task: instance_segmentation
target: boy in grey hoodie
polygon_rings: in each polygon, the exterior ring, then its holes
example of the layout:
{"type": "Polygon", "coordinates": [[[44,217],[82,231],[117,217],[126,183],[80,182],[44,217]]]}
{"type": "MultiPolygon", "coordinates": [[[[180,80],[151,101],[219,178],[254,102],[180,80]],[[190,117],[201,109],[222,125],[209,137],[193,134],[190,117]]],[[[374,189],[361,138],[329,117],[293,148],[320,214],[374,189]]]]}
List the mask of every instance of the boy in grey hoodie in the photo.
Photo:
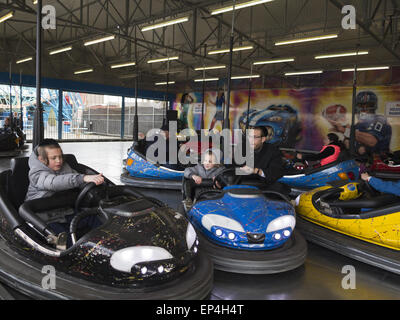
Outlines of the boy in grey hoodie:
{"type": "Polygon", "coordinates": [[[202,183],[203,179],[213,179],[224,170],[224,166],[220,165],[220,161],[221,157],[220,155],[220,151],[216,149],[209,149],[205,152],[202,164],[197,164],[196,166],[187,168],[184,171],[184,177],[189,180],[185,184],[185,189],[186,199],[184,200],[184,204],[186,208],[190,208],[192,206],[193,188],[202,183]]]}
{"type": "MultiPolygon", "coordinates": [[[[103,174],[93,175],[88,175],[80,174],[69,166],[63,159],[63,154],[60,145],[54,139],[44,139],[35,149],[30,156],[28,164],[30,168],[29,175],[29,185],[25,201],[36,199],[49,197],[53,195],[57,192],[64,191],[80,187],[86,183],[94,182],[97,186],[104,182],[103,174]]],[[[70,243],[66,233],[73,216],[73,210],[60,209],[49,212],[37,213],[38,217],[48,224],[53,232],[58,235],[55,245],[60,246],[65,246],[70,243]]],[[[99,221],[94,217],[88,217],[81,220],[79,227],[86,226],[91,228],[95,228],[100,225],[99,221]]]]}
{"type": "Polygon", "coordinates": [[[55,192],[63,191],[79,187],[86,183],[93,182],[97,185],[104,183],[104,178],[101,174],[97,175],[88,175],[80,174],[63,161],[63,154],[60,145],[54,139],[44,139],[43,141],[32,153],[29,159],[29,165],[30,169],[29,174],[29,179],[30,183],[28,189],[25,199],[27,201],[39,198],[48,197],[52,196],[55,192]]]}

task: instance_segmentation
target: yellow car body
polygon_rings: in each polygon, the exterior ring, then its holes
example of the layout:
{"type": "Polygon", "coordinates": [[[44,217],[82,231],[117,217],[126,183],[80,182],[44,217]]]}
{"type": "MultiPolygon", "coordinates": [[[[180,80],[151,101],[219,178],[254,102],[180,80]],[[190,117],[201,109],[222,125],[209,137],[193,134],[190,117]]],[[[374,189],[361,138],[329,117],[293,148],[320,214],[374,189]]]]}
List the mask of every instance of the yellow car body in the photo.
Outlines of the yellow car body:
{"type": "MultiPolygon", "coordinates": [[[[335,217],[331,217],[320,212],[314,205],[312,201],[312,197],[316,192],[332,188],[328,185],[302,194],[296,201],[296,211],[297,215],[306,220],[318,225],[355,238],[395,250],[400,250],[400,211],[392,213],[369,218],[362,218],[363,213],[359,213],[360,217],[356,219],[348,218],[335,217]]],[[[358,198],[360,194],[357,187],[357,183],[351,183],[341,187],[345,190],[342,191],[339,199],[344,201],[358,198]]]]}

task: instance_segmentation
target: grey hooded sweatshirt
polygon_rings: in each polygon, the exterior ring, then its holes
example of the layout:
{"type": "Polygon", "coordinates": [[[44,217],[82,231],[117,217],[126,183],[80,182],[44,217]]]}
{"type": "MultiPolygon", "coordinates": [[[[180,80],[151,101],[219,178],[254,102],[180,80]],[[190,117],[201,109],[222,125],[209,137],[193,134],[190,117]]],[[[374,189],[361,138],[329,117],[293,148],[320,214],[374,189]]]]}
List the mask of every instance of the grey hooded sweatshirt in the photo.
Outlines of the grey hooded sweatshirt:
{"type": "Polygon", "coordinates": [[[35,150],[29,158],[29,165],[30,169],[29,174],[29,185],[25,200],[25,201],[52,196],[55,192],[63,191],[79,187],[85,184],[84,179],[84,174],[79,173],[73,169],[64,161],[62,168],[58,171],[53,171],[39,160],[35,150]]]}
{"type": "Polygon", "coordinates": [[[212,168],[208,170],[206,170],[202,164],[197,164],[196,166],[187,168],[184,171],[184,177],[190,179],[193,175],[197,175],[204,179],[211,179],[216,176],[224,170],[226,168],[223,166],[217,166],[212,168]]]}

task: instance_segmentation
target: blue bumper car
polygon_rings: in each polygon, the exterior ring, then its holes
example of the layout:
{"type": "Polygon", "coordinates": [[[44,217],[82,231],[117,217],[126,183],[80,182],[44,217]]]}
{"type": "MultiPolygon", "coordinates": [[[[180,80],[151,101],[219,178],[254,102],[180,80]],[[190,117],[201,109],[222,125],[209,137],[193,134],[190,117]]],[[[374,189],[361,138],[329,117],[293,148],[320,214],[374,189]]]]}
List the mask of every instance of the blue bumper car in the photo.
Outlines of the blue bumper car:
{"type": "Polygon", "coordinates": [[[297,268],[304,263],[307,251],[307,246],[303,237],[295,231],[296,218],[294,209],[289,200],[283,195],[277,192],[265,190],[261,182],[248,178],[242,184],[238,184],[241,177],[229,178],[233,176],[233,169],[228,169],[214,179],[226,186],[222,189],[211,188],[212,181],[202,183],[195,191],[193,206],[182,208],[198,233],[201,249],[210,256],[216,269],[229,272],[253,274],[270,274],[283,272],[297,268]]]}
{"type": "Polygon", "coordinates": [[[183,176],[183,170],[175,170],[159,164],[149,161],[145,156],[144,140],[140,140],[139,142],[133,144],[133,145],[128,151],[128,156],[126,160],[126,166],[120,178],[123,183],[142,188],[158,189],[179,190],[181,189],[183,176]]]}
{"type": "Polygon", "coordinates": [[[341,156],[338,160],[327,165],[318,167],[308,167],[299,170],[293,167],[288,168],[285,176],[278,180],[278,181],[291,187],[291,196],[297,196],[302,193],[328,184],[340,180],[347,180],[354,181],[359,178],[359,166],[355,159],[351,159],[345,156],[341,156]]]}

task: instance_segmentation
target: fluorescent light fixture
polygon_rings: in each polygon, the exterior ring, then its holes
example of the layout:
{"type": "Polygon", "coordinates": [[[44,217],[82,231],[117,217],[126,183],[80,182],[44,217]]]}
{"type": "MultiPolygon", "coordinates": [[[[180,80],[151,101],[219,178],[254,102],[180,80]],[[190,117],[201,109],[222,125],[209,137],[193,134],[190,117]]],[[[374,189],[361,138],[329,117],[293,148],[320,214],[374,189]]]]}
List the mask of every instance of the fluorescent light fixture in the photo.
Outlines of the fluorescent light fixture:
{"type": "Polygon", "coordinates": [[[18,64],[26,62],[33,60],[33,58],[32,57],[29,57],[16,61],[16,64],[18,64]]]}
{"type": "MultiPolygon", "coordinates": [[[[377,67],[367,67],[357,68],[357,71],[362,71],[379,70],[386,70],[390,68],[389,66],[379,66],[377,67]]],[[[354,68],[351,68],[347,69],[342,69],[342,72],[354,72],[355,69],[354,68]]]]}
{"type": "Polygon", "coordinates": [[[331,54],[325,55],[315,56],[315,59],[322,59],[331,58],[344,57],[360,55],[366,55],[370,52],[366,51],[361,51],[357,52],[358,51],[354,52],[349,52],[345,53],[331,54]]]}
{"type": "Polygon", "coordinates": [[[33,4],[37,4],[38,0],[33,0],[33,4]]]}
{"type": "Polygon", "coordinates": [[[218,81],[220,79],[218,78],[205,78],[203,79],[196,79],[193,81],[198,82],[214,81],[218,81]]]}
{"type": "Polygon", "coordinates": [[[75,71],[74,74],[76,75],[80,74],[93,72],[93,69],[85,69],[83,70],[75,71]]]}
{"type": "Polygon", "coordinates": [[[135,78],[139,75],[135,74],[128,74],[124,75],[120,75],[119,78],[122,79],[126,79],[135,78]]]}
{"type": "Polygon", "coordinates": [[[88,41],[84,43],[85,46],[89,46],[95,44],[107,41],[115,39],[115,35],[111,35],[113,36],[109,36],[101,38],[94,40],[88,41]]]}
{"type": "MultiPolygon", "coordinates": [[[[167,85],[167,82],[158,82],[156,83],[154,84],[156,85],[167,85]]],[[[169,80],[168,85],[171,84],[175,84],[175,81],[170,81],[169,80]]]]}
{"type": "Polygon", "coordinates": [[[225,65],[217,65],[215,66],[199,67],[195,68],[195,71],[212,70],[217,69],[227,68],[226,67],[225,65]]]}
{"type": "MultiPolygon", "coordinates": [[[[235,10],[257,5],[273,1],[274,0],[252,0],[254,1],[242,2],[244,3],[235,4],[235,10]]],[[[212,10],[211,15],[214,15],[226,12],[233,11],[233,5],[231,6],[223,7],[216,9],[212,10]]]]}
{"type": "Polygon", "coordinates": [[[158,59],[149,60],[146,62],[150,64],[151,63],[163,62],[173,60],[177,60],[180,58],[177,56],[175,56],[173,57],[160,58],[158,59]]]}
{"type": "Polygon", "coordinates": [[[1,23],[13,17],[14,13],[12,10],[11,12],[10,12],[5,15],[1,17],[0,18],[0,23],[1,23]]]}
{"type": "MultiPolygon", "coordinates": [[[[210,51],[207,53],[210,55],[224,53],[228,53],[230,51],[229,47],[228,49],[221,49],[210,51]]],[[[240,47],[236,47],[232,49],[233,52],[245,50],[249,50],[253,49],[253,46],[244,46],[240,47]]]]}
{"type": "Polygon", "coordinates": [[[111,69],[120,68],[124,67],[135,66],[136,64],[136,62],[128,62],[119,64],[111,65],[111,69]]]}
{"type": "Polygon", "coordinates": [[[65,47],[63,48],[57,49],[50,51],[50,53],[48,54],[53,55],[60,53],[72,50],[72,46],[67,46],[69,47],[65,47]]]}
{"type": "Polygon", "coordinates": [[[315,41],[329,39],[337,38],[339,36],[336,34],[332,34],[328,35],[318,36],[305,38],[290,40],[278,42],[275,43],[276,46],[292,44],[300,43],[305,42],[315,41]]]}
{"type": "Polygon", "coordinates": [[[291,76],[300,75],[317,74],[323,73],[323,70],[315,70],[311,71],[307,71],[293,72],[285,73],[285,76],[291,76]]]}
{"type": "Polygon", "coordinates": [[[159,72],[157,73],[161,75],[171,74],[175,74],[184,72],[184,70],[180,69],[174,69],[176,70],[172,70],[159,72]]]}
{"type": "Polygon", "coordinates": [[[231,78],[232,80],[239,79],[257,78],[261,77],[259,76],[261,75],[244,75],[242,76],[232,76],[231,78]]]}
{"type": "Polygon", "coordinates": [[[172,20],[166,21],[152,25],[147,26],[142,28],[141,30],[142,32],[145,31],[151,30],[164,27],[175,24],[186,22],[190,19],[189,18],[187,15],[186,17],[184,17],[172,20]]]}
{"type": "Polygon", "coordinates": [[[289,62],[292,62],[296,60],[293,58],[288,58],[286,59],[276,59],[261,61],[254,62],[253,65],[272,64],[279,63],[289,62]]]}

